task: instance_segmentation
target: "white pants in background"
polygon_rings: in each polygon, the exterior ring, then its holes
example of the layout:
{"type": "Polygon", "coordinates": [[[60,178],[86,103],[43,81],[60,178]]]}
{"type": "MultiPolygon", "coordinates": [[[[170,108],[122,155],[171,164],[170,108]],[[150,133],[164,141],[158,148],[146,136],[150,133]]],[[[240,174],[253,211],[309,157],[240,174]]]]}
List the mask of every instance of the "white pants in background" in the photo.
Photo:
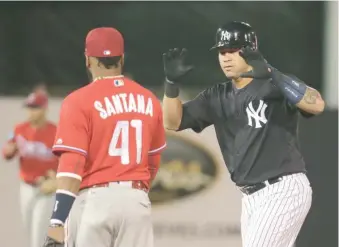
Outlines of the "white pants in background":
{"type": "Polygon", "coordinates": [[[284,176],[282,180],[266,187],[250,195],[243,194],[242,203],[241,227],[243,247],[292,247],[298,235],[308,213],[311,207],[312,197],[312,189],[306,175],[302,173],[284,176]]]}
{"type": "Polygon", "coordinates": [[[40,247],[43,245],[47,232],[47,230],[53,207],[55,195],[44,195],[40,193],[39,189],[23,182],[20,182],[20,202],[22,217],[25,229],[29,238],[29,245],[26,247],[40,247]]]}

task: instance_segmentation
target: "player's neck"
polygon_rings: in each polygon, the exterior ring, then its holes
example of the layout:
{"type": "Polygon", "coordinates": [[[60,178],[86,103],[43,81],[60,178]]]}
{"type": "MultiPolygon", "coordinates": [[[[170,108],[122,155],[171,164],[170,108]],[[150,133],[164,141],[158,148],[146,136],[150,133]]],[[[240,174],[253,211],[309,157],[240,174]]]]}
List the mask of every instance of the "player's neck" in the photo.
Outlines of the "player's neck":
{"type": "MultiPolygon", "coordinates": [[[[254,78],[243,78],[240,77],[232,79],[232,81],[236,88],[239,89],[246,87],[253,79],[254,78]]],[[[246,70],[244,71],[248,72],[254,69],[251,66],[247,66],[246,70]]]]}
{"type": "Polygon", "coordinates": [[[252,82],[253,78],[238,78],[236,79],[232,79],[232,81],[237,89],[240,89],[245,87],[250,83],[252,82]]]}
{"type": "Polygon", "coordinates": [[[45,118],[43,118],[37,121],[34,121],[30,122],[31,127],[35,129],[37,129],[41,128],[45,126],[47,122],[47,119],[45,118]]]}
{"type": "Polygon", "coordinates": [[[94,71],[92,73],[93,81],[100,79],[109,78],[117,76],[121,76],[122,74],[122,72],[120,68],[115,68],[117,69],[109,69],[94,71]]]}

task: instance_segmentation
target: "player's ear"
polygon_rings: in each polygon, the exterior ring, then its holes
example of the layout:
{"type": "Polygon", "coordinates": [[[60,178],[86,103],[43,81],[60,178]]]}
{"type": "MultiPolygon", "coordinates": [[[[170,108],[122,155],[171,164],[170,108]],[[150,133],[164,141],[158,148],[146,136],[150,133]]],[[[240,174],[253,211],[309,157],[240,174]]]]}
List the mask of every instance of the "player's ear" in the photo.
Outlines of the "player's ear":
{"type": "Polygon", "coordinates": [[[88,56],[86,55],[85,54],[86,67],[89,68],[90,68],[90,60],[88,56]]]}
{"type": "Polygon", "coordinates": [[[124,65],[124,63],[125,55],[124,54],[121,56],[120,63],[122,69],[124,65]]]}

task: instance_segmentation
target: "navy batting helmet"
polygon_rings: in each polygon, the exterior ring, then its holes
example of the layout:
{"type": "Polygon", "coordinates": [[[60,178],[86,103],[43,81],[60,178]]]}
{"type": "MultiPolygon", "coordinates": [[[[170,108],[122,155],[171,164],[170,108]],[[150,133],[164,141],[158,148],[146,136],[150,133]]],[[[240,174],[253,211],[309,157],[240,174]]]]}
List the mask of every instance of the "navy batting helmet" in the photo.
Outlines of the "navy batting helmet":
{"type": "Polygon", "coordinates": [[[254,50],[258,49],[257,48],[257,36],[255,32],[252,28],[248,23],[236,21],[231,22],[224,25],[219,28],[216,33],[216,43],[211,49],[219,48],[234,49],[240,49],[244,47],[249,47],[254,50]]]}

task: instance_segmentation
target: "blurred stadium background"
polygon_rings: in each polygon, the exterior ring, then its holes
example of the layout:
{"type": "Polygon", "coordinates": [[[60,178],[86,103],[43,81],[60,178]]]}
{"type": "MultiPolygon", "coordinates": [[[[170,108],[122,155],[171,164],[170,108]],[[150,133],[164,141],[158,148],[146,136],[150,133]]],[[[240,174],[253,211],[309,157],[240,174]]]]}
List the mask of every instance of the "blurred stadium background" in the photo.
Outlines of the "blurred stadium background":
{"type": "MultiPolygon", "coordinates": [[[[314,188],[313,206],[296,244],[297,247],[338,247],[338,89],[338,2],[306,2],[107,2],[0,2],[0,112],[1,120],[0,141],[4,142],[15,124],[26,117],[21,106],[23,98],[36,86],[44,83],[52,98],[50,105],[50,118],[58,122],[58,112],[62,98],[73,90],[88,83],[84,61],[84,38],[90,29],[101,26],[114,26],[123,33],[126,43],[126,63],[125,72],[143,85],[154,90],[161,98],[163,76],[162,53],[172,47],[186,47],[196,67],[184,86],[183,95],[187,100],[194,97],[198,91],[214,83],[222,82],[224,77],[219,68],[216,54],[208,50],[214,44],[214,35],[218,25],[233,20],[247,21],[256,29],[259,37],[259,48],[271,64],[282,71],[294,74],[322,93],[327,103],[326,113],[311,120],[302,120],[300,126],[301,147],[309,170],[309,176],[314,188]]],[[[187,131],[180,136],[169,135],[170,144],[165,153],[162,168],[152,195],[157,247],[184,246],[188,247],[225,246],[240,247],[239,219],[240,195],[229,180],[223,164],[212,128],[208,128],[199,136],[187,131]]],[[[19,215],[17,166],[5,163],[0,159],[0,190],[2,197],[0,216],[2,223],[0,229],[0,244],[5,247],[23,247],[25,242],[19,215]]]]}

